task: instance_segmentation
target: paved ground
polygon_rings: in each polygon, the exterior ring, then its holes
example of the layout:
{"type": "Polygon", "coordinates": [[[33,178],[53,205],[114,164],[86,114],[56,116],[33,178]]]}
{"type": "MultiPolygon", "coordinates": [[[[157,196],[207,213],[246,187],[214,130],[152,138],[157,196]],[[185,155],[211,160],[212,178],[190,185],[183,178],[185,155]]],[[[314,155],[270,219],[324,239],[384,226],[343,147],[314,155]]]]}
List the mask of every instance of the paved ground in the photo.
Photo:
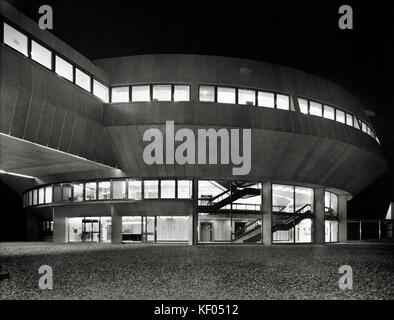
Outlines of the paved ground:
{"type": "Polygon", "coordinates": [[[0,245],[0,264],[10,272],[10,279],[0,281],[0,299],[394,299],[394,245],[386,244],[351,244],[345,245],[335,244],[323,246],[312,245],[280,246],[267,247],[257,246],[166,246],[82,244],[55,245],[44,243],[4,244],[0,245]],[[344,292],[338,288],[338,267],[345,264],[353,267],[354,289],[344,292]],[[39,267],[45,264],[53,267],[54,281],[54,289],[44,291],[38,290],[39,267]]]}

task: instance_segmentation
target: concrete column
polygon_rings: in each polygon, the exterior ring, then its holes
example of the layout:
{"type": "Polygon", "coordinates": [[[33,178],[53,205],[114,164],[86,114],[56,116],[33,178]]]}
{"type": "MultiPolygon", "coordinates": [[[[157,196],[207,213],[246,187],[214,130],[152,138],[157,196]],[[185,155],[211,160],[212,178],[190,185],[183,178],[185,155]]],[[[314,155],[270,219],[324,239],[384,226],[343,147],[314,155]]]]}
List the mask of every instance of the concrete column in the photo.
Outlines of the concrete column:
{"type": "Polygon", "coordinates": [[[339,195],[338,198],[338,217],[339,239],[338,237],[339,242],[347,242],[347,196],[345,195],[339,195]]]}
{"type": "Polygon", "coordinates": [[[29,241],[39,241],[42,235],[41,230],[42,226],[40,224],[40,220],[36,217],[37,213],[33,211],[28,211],[26,214],[26,240],[29,241]]]}
{"type": "Polygon", "coordinates": [[[55,212],[55,208],[53,208],[53,242],[56,243],[67,243],[68,241],[68,235],[67,231],[68,227],[68,219],[58,212],[55,212]]]}
{"type": "Polygon", "coordinates": [[[318,188],[314,189],[314,221],[313,226],[314,234],[313,232],[314,238],[314,243],[319,244],[324,244],[325,242],[325,201],[324,197],[325,193],[325,189],[323,188],[318,188]]]}
{"type": "Polygon", "coordinates": [[[262,209],[263,207],[262,214],[262,234],[263,244],[266,245],[271,245],[272,243],[272,183],[269,181],[267,181],[262,183],[262,209]]]}
{"type": "Polygon", "coordinates": [[[198,241],[198,179],[194,177],[193,182],[193,202],[192,211],[190,215],[189,216],[189,245],[197,245],[198,241]]]}
{"type": "Polygon", "coordinates": [[[114,244],[121,244],[122,242],[122,216],[119,215],[113,205],[111,203],[110,211],[111,209],[111,243],[114,244]]]}

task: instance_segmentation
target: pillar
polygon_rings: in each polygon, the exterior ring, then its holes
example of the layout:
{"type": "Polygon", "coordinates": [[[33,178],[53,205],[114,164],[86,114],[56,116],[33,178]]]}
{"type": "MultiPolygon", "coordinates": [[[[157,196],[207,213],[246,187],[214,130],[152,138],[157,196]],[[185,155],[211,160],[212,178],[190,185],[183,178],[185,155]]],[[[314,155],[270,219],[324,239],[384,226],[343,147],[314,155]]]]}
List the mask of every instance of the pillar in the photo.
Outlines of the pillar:
{"type": "Polygon", "coordinates": [[[339,195],[338,198],[338,217],[339,239],[338,237],[339,242],[347,242],[347,196],[345,195],[339,195]]]}
{"type": "Polygon", "coordinates": [[[192,200],[193,202],[192,207],[192,211],[189,216],[189,245],[197,245],[198,243],[198,179],[194,177],[193,182],[193,187],[192,185],[193,195],[192,200]]]}
{"type": "Polygon", "coordinates": [[[267,181],[262,183],[262,237],[262,241],[264,245],[271,245],[272,243],[272,183],[269,181],[267,181]]]}
{"type": "Polygon", "coordinates": [[[315,189],[314,190],[314,221],[313,226],[314,234],[313,232],[314,238],[314,243],[317,244],[324,244],[325,242],[325,189],[323,188],[317,188],[315,189]]]}
{"type": "Polygon", "coordinates": [[[53,242],[56,243],[67,243],[68,241],[68,236],[67,232],[68,224],[67,218],[63,216],[60,212],[55,212],[55,207],[52,208],[53,212],[53,242]]]}
{"type": "Polygon", "coordinates": [[[111,243],[114,244],[121,244],[122,242],[122,216],[118,214],[118,213],[113,204],[112,203],[110,207],[111,213],[111,243]]]}

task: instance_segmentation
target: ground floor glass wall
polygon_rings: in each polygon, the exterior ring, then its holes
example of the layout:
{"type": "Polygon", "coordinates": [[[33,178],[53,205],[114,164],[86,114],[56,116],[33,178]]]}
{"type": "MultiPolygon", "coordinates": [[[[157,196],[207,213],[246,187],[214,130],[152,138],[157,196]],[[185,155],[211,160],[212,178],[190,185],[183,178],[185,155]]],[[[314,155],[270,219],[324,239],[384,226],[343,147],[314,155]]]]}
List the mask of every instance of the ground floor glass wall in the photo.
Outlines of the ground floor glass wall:
{"type": "Polygon", "coordinates": [[[325,242],[338,242],[338,221],[336,220],[326,220],[325,223],[325,242]]]}
{"type": "Polygon", "coordinates": [[[130,242],[143,243],[169,243],[174,242],[179,243],[188,242],[189,240],[191,229],[189,225],[189,216],[122,216],[122,242],[126,243],[130,242]]]}
{"type": "Polygon", "coordinates": [[[74,218],[68,218],[68,242],[111,242],[111,217],[76,217],[74,218]]]}
{"type": "Polygon", "coordinates": [[[229,181],[208,181],[200,180],[198,184],[198,195],[200,210],[203,211],[198,214],[198,241],[201,243],[261,243],[262,226],[261,195],[261,184],[257,183],[229,181]]]}

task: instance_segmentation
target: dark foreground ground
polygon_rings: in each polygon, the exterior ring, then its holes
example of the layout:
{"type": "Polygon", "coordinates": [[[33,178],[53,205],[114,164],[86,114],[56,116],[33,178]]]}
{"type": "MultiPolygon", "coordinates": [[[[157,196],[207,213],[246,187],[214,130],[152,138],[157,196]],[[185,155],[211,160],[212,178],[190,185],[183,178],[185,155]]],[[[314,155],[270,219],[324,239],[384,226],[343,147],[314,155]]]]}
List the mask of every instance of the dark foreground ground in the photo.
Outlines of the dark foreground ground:
{"type": "Polygon", "coordinates": [[[10,272],[10,279],[0,281],[0,299],[394,299],[394,246],[389,244],[337,244],[322,246],[312,245],[264,247],[260,246],[168,246],[81,244],[56,245],[45,243],[2,243],[0,247],[0,262],[4,269],[10,272]],[[41,265],[50,265],[53,270],[53,290],[42,291],[38,287],[39,274],[38,270],[41,265]],[[350,265],[353,270],[353,290],[341,291],[338,286],[338,281],[341,276],[337,271],[341,265],[350,265]]]}

